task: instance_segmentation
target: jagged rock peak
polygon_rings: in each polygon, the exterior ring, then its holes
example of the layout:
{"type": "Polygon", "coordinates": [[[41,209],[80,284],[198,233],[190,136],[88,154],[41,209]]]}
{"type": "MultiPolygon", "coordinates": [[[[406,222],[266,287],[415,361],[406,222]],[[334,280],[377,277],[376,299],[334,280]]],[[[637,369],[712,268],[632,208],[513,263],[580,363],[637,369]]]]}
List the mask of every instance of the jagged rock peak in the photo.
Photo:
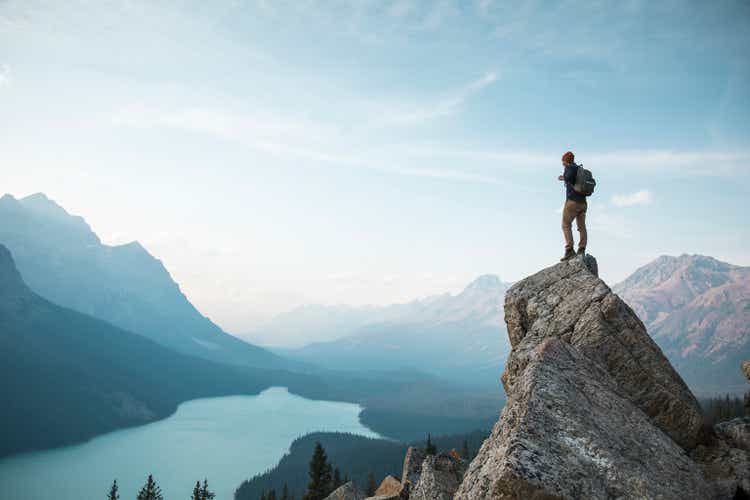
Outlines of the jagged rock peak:
{"type": "Polygon", "coordinates": [[[503,287],[503,283],[498,276],[490,274],[486,274],[480,276],[473,281],[468,285],[467,284],[466,290],[491,290],[503,287]]]}
{"type": "Polygon", "coordinates": [[[409,498],[421,500],[452,500],[462,481],[467,464],[461,459],[449,453],[441,453],[436,455],[427,455],[423,461],[418,481],[409,491],[409,498]]]}
{"type": "Polygon", "coordinates": [[[589,256],[551,266],[517,283],[505,295],[505,318],[512,347],[502,378],[508,399],[499,420],[467,471],[455,496],[456,500],[545,498],[552,499],[646,498],[679,499],[725,498],[724,492],[743,482],[742,476],[731,471],[710,477],[704,472],[719,465],[747,463],[743,450],[731,448],[732,460],[713,457],[719,448],[700,448],[702,414],[698,402],[652,340],[634,313],[597,275],[597,260],[589,256]],[[702,459],[692,459],[685,450],[701,451],[702,459]]]}
{"type": "MultiPolygon", "coordinates": [[[[604,368],[617,383],[618,391],[650,417],[656,425],[682,447],[689,449],[696,445],[702,424],[702,411],[696,399],[647,332],[643,324],[629,306],[622,301],[596,274],[597,264],[593,257],[571,259],[543,270],[515,284],[505,295],[505,319],[511,344],[515,351],[531,350],[545,338],[558,338],[576,348],[588,359],[604,368]]],[[[518,364],[524,357],[511,354],[502,378],[507,393],[512,394],[515,381],[525,368],[518,364]]]]}
{"type": "Polygon", "coordinates": [[[384,499],[408,498],[408,494],[406,489],[399,480],[389,474],[384,479],[376,490],[373,498],[384,499]]]}

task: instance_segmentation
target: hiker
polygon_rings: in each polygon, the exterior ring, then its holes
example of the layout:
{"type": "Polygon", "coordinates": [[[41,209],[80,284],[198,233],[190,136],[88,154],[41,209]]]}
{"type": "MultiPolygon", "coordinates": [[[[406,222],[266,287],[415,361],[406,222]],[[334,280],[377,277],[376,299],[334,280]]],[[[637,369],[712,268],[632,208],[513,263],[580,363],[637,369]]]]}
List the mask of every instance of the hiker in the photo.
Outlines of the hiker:
{"type": "Polygon", "coordinates": [[[564,181],[566,186],[566,199],[562,213],[562,228],[565,241],[565,251],[564,255],[560,260],[565,261],[575,257],[573,236],[572,229],[572,222],[575,219],[580,236],[578,247],[577,255],[584,256],[587,243],[586,217],[587,207],[586,195],[573,189],[576,182],[579,166],[574,163],[574,154],[568,150],[562,157],[562,163],[564,167],[564,174],[558,177],[559,181],[564,181]]]}

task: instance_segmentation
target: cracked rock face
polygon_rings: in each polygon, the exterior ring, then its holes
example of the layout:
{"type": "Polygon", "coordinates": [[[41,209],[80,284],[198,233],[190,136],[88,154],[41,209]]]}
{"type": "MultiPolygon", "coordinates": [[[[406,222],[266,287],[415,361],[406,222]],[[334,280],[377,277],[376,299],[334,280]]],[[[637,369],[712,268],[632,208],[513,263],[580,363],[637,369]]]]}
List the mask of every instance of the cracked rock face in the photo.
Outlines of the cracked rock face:
{"type": "Polygon", "coordinates": [[[409,447],[407,450],[403,466],[401,481],[403,487],[407,490],[414,487],[417,483],[422,470],[422,465],[426,457],[423,451],[415,447],[409,447]]]}
{"type": "Polygon", "coordinates": [[[517,283],[506,293],[505,316],[512,349],[502,377],[508,400],[496,426],[467,471],[455,497],[459,500],[492,499],[585,499],[618,498],[697,499],[720,498],[741,480],[736,472],[716,472],[722,464],[731,463],[739,467],[745,463],[744,450],[711,448],[699,447],[703,420],[700,405],[629,307],[597,276],[594,257],[573,259],[544,270],[517,283]],[[703,456],[700,465],[688,455],[686,449],[703,456]],[[714,475],[703,477],[709,469],[714,475]]]}
{"type": "Polygon", "coordinates": [[[424,460],[421,467],[421,472],[417,481],[409,493],[409,498],[419,500],[452,500],[462,480],[465,468],[465,461],[448,454],[443,453],[436,455],[428,455],[424,460]]]}
{"type": "MultiPolygon", "coordinates": [[[[557,338],[572,346],[588,360],[601,366],[614,380],[617,391],[648,415],[654,423],[682,447],[689,449],[697,444],[702,421],[702,414],[699,404],[686,385],[648,334],[642,323],[631,309],[601,280],[590,270],[596,268],[595,259],[588,255],[585,259],[577,258],[546,269],[519,282],[507,292],[505,302],[505,315],[510,341],[514,350],[530,350],[546,338],[557,338]]],[[[523,356],[511,356],[502,377],[507,394],[513,394],[515,381],[524,370],[523,356]]]]}
{"type": "Polygon", "coordinates": [[[513,388],[499,421],[468,470],[455,498],[462,500],[487,499],[590,499],[613,498],[705,499],[713,496],[699,468],[673,440],[653,424],[651,420],[620,392],[614,379],[603,367],[589,361],[584,354],[560,339],[549,338],[510,353],[514,362],[523,367],[514,377],[513,388]]]}

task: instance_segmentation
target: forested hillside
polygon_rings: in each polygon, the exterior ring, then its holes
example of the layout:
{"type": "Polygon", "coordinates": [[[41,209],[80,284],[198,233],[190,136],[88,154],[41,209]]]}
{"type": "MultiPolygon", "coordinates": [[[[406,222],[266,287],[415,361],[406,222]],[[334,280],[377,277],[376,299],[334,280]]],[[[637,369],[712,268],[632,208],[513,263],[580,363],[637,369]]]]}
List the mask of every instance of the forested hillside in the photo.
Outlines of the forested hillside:
{"type": "MultiPolygon", "coordinates": [[[[409,445],[393,441],[369,438],[343,433],[314,433],[299,438],[292,443],[289,453],[284,456],[276,467],[241,484],[235,494],[235,500],[259,500],[263,492],[274,490],[281,493],[285,483],[296,499],[301,499],[308,484],[308,469],[316,442],[320,442],[328,456],[328,461],[333,468],[338,468],[342,478],[348,477],[364,489],[370,474],[379,482],[387,475],[400,477],[402,470],[405,453],[409,445]]],[[[431,439],[440,451],[455,449],[460,452],[468,447],[469,456],[473,457],[487,436],[487,432],[476,431],[472,433],[438,437],[431,439]]],[[[424,447],[425,441],[411,443],[416,446],[424,447]]]]}

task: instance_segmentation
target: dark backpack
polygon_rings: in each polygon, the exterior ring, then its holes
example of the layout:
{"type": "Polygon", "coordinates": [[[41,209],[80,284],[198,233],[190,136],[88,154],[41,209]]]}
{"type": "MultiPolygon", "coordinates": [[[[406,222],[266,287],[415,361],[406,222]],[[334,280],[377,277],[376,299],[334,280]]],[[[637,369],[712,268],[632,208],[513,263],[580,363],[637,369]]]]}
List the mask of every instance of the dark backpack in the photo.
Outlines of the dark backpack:
{"type": "Polygon", "coordinates": [[[591,196],[593,194],[596,184],[596,182],[591,172],[583,167],[582,163],[581,165],[578,165],[575,182],[573,186],[573,189],[580,194],[587,196],[591,196]]]}

